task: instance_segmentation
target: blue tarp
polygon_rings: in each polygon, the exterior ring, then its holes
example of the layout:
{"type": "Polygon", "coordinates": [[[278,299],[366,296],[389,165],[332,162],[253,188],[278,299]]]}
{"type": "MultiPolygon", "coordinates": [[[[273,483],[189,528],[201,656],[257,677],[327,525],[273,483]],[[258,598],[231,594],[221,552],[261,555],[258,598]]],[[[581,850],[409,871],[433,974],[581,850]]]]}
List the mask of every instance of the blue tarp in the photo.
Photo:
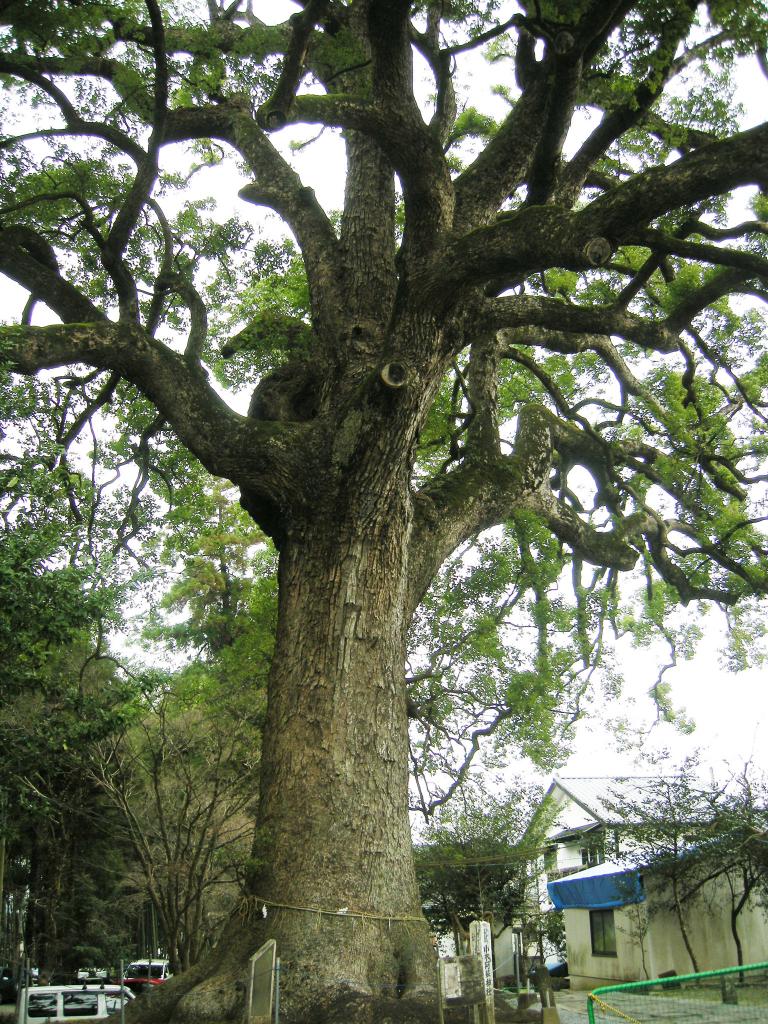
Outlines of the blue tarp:
{"type": "Polygon", "coordinates": [[[645,901],[645,896],[639,871],[635,869],[617,869],[611,872],[604,870],[598,873],[593,870],[578,873],[547,884],[548,893],[556,909],[560,910],[571,908],[599,909],[612,908],[645,901]]]}

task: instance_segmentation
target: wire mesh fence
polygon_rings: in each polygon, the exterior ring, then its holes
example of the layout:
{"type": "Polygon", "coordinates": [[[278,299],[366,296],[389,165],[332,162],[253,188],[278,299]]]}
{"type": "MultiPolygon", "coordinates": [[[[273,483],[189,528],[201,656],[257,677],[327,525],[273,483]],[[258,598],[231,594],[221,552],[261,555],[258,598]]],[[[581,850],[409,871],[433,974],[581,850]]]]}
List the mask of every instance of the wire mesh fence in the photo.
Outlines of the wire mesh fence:
{"type": "Polygon", "coordinates": [[[768,962],[752,965],[597,988],[588,995],[588,1013],[590,1024],[707,1024],[764,1024],[768,1019],[768,962]]]}

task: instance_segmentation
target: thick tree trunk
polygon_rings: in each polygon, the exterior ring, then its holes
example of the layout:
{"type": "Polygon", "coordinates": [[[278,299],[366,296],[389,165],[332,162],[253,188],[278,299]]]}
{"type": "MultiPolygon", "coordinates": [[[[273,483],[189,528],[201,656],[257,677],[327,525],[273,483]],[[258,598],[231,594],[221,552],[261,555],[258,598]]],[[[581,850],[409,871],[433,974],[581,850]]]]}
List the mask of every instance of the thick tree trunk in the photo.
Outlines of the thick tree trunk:
{"type": "Polygon", "coordinates": [[[322,1009],[344,993],[358,995],[369,1009],[380,1000],[429,997],[435,988],[435,959],[415,880],[407,806],[407,721],[404,680],[409,512],[400,495],[389,507],[349,510],[356,502],[347,498],[344,510],[289,536],[280,554],[280,614],[263,747],[261,803],[250,898],[238,925],[219,946],[220,969],[179,1003],[177,1017],[221,1017],[223,992],[236,1013],[235,982],[245,978],[245,962],[266,938],[275,938],[281,962],[281,1021],[325,1020],[322,1009]]]}

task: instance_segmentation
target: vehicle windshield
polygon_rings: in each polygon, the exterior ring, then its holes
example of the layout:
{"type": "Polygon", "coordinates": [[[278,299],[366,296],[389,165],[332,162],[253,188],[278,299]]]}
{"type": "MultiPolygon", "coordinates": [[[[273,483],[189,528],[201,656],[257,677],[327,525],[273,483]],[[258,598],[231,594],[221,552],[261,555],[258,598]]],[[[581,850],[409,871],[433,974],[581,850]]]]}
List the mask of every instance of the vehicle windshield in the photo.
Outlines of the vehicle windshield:
{"type": "Polygon", "coordinates": [[[150,975],[150,965],[143,963],[135,963],[128,966],[126,973],[126,977],[137,978],[150,978],[160,979],[163,977],[164,965],[160,963],[152,963],[150,975]]]}

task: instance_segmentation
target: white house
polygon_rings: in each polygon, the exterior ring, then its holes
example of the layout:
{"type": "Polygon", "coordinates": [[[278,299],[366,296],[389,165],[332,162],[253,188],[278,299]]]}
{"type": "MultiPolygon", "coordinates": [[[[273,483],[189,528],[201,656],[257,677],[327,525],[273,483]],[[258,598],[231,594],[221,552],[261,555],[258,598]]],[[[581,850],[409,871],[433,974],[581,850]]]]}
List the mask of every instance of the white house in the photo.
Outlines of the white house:
{"type": "MultiPolygon", "coordinates": [[[[617,812],[610,809],[611,802],[618,805],[624,795],[632,802],[642,801],[643,789],[659,783],[648,778],[600,779],[554,779],[537,811],[536,820],[549,815],[551,822],[541,864],[542,907],[563,910],[571,988],[590,989],[600,985],[692,972],[692,961],[677,914],[670,909],[669,884],[643,867],[641,850],[630,855],[622,847],[622,822],[617,812]]],[[[683,923],[700,971],[732,966],[738,962],[731,927],[732,892],[723,876],[703,886],[695,898],[683,907],[683,923]]],[[[768,960],[768,917],[765,909],[753,900],[737,916],[744,963],[768,960]]]]}

